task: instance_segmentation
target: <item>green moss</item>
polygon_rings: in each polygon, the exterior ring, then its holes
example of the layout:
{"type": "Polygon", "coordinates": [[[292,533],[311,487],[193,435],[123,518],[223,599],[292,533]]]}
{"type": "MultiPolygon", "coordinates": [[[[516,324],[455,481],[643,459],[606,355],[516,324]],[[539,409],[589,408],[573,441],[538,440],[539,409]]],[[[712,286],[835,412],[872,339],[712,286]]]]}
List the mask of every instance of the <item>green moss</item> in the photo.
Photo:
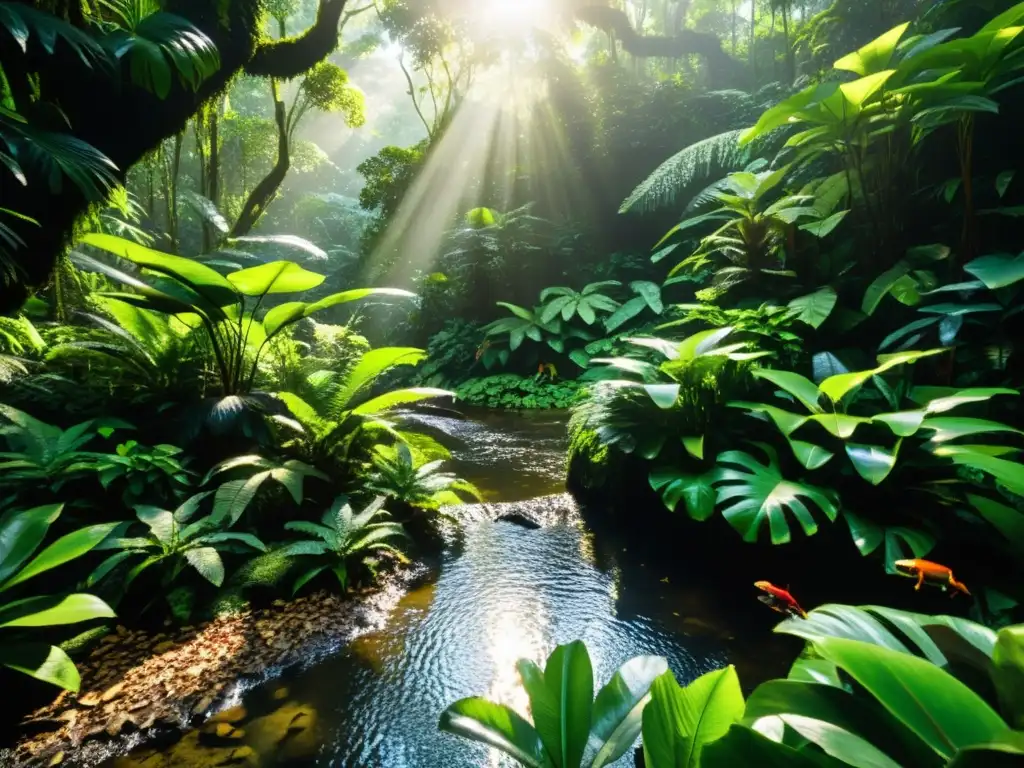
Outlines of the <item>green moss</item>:
{"type": "Polygon", "coordinates": [[[294,559],[275,551],[271,551],[254,557],[239,568],[231,578],[229,583],[230,587],[242,590],[255,587],[274,588],[281,586],[294,564],[294,559]]]}
{"type": "Polygon", "coordinates": [[[569,437],[570,437],[567,456],[567,473],[571,487],[591,491],[601,490],[608,487],[616,457],[610,447],[602,443],[597,433],[584,427],[578,422],[570,421],[569,437]]]}
{"type": "Polygon", "coordinates": [[[105,624],[85,631],[61,643],[60,648],[66,652],[69,656],[76,657],[84,657],[95,644],[103,637],[109,633],[109,627],[105,624]]]}

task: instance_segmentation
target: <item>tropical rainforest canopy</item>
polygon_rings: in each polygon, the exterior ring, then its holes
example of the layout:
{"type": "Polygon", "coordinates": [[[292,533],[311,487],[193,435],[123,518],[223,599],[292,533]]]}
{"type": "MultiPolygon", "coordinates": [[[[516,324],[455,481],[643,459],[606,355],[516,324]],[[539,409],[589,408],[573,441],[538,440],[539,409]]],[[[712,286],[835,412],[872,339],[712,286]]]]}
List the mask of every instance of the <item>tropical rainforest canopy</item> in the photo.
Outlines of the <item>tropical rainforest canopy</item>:
{"type": "MultiPolygon", "coordinates": [[[[51,699],[89,704],[78,667],[115,621],[147,633],[333,592],[353,601],[381,578],[444,550],[460,506],[488,496],[449,464],[456,442],[414,418],[434,408],[566,413],[568,488],[594,520],[673,545],[727,595],[758,581],[762,602],[788,617],[777,629],[807,643],[785,679],[740,681],[731,666],[685,681],[656,656],[633,658],[595,695],[591,656],[579,641],[518,665],[525,706],[464,697],[439,713],[441,729],[490,745],[529,767],[609,766],[642,741],[636,759],[648,766],[996,766],[1024,764],[1024,419],[1019,393],[1024,381],[1024,142],[1024,2],[989,0],[0,0],[0,662],[3,682],[33,687],[19,716],[51,699]],[[825,604],[806,613],[795,598],[798,583],[825,604]]],[[[19,740],[15,717],[0,730],[19,740]]]]}

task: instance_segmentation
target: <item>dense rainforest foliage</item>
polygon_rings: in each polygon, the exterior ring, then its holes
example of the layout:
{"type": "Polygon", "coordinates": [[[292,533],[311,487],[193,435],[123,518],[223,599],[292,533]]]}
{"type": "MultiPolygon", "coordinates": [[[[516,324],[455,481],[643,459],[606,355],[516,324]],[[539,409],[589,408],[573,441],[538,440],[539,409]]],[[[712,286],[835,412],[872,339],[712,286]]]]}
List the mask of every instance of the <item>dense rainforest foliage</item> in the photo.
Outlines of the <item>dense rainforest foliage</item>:
{"type": "Polygon", "coordinates": [[[529,767],[607,766],[641,738],[646,766],[1004,766],[1024,763],[1024,467],[1021,460],[1024,314],[1024,179],[1019,126],[1024,115],[1024,4],[1005,0],[174,0],[0,0],[0,662],[4,677],[24,674],[75,693],[81,681],[73,658],[117,621],[148,627],[189,624],[320,589],[348,592],[441,547],[449,508],[483,496],[447,466],[453,443],[409,415],[425,406],[569,410],[568,487],[599,515],[718,557],[723,580],[773,567],[857,585],[904,574],[962,596],[945,616],[830,603],[811,611],[763,598],[790,616],[776,630],[807,641],[787,679],[764,682],[745,698],[729,667],[681,687],[661,657],[632,659],[595,695],[591,659],[580,641],[517,667],[530,702],[530,721],[502,702],[463,698],[441,713],[441,729],[489,744],[529,767]]]}

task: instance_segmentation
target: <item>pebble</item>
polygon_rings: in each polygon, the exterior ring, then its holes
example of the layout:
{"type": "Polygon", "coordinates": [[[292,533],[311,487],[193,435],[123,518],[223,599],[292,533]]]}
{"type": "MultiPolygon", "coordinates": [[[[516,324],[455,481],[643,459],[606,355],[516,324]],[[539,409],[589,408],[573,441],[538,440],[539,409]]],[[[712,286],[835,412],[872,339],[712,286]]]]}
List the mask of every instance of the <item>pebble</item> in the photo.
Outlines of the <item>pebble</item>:
{"type": "MultiPolygon", "coordinates": [[[[49,765],[75,765],[75,748],[88,740],[121,737],[135,731],[143,731],[159,723],[173,726],[209,711],[237,680],[277,665],[284,667],[305,661],[327,636],[343,638],[357,629],[357,618],[394,608],[403,591],[397,588],[378,590],[367,597],[357,596],[344,603],[337,596],[321,593],[289,602],[278,600],[271,608],[223,617],[202,625],[148,635],[119,625],[99,642],[89,657],[79,664],[82,691],[76,696],[60,693],[52,703],[26,717],[26,731],[3,768],[38,768],[49,765]],[[372,604],[352,612],[351,600],[372,604]],[[263,642],[251,643],[253,635],[264,636],[263,642]]],[[[247,715],[240,705],[216,714],[206,724],[216,729],[207,736],[235,746],[230,764],[256,764],[251,748],[237,744],[245,732],[231,724],[243,721],[247,715]]],[[[290,696],[286,686],[278,686],[271,695],[281,702],[290,696]]],[[[302,716],[288,730],[299,731],[309,725],[302,716]]]]}

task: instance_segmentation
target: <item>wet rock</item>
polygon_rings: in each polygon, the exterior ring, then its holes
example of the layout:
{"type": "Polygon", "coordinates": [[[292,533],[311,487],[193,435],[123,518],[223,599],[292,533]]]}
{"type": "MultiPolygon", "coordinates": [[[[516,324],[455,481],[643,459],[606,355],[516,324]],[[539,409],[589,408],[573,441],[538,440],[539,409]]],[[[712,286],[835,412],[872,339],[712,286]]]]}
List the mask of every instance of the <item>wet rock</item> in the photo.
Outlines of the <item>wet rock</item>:
{"type": "Polygon", "coordinates": [[[529,530],[533,530],[541,528],[540,524],[518,513],[509,513],[497,516],[496,521],[501,522],[506,522],[529,530]]]}
{"type": "Polygon", "coordinates": [[[159,643],[152,648],[152,652],[155,654],[163,654],[174,649],[176,647],[176,643],[168,640],[159,643]]]}
{"type": "Polygon", "coordinates": [[[219,746],[240,741],[245,734],[245,730],[235,728],[232,724],[224,722],[218,723],[209,723],[203,726],[199,731],[199,735],[200,743],[213,746],[219,746]]]}
{"type": "Polygon", "coordinates": [[[241,705],[237,705],[216,714],[207,721],[210,723],[227,723],[232,724],[244,720],[247,716],[247,711],[245,707],[241,705]]]}

